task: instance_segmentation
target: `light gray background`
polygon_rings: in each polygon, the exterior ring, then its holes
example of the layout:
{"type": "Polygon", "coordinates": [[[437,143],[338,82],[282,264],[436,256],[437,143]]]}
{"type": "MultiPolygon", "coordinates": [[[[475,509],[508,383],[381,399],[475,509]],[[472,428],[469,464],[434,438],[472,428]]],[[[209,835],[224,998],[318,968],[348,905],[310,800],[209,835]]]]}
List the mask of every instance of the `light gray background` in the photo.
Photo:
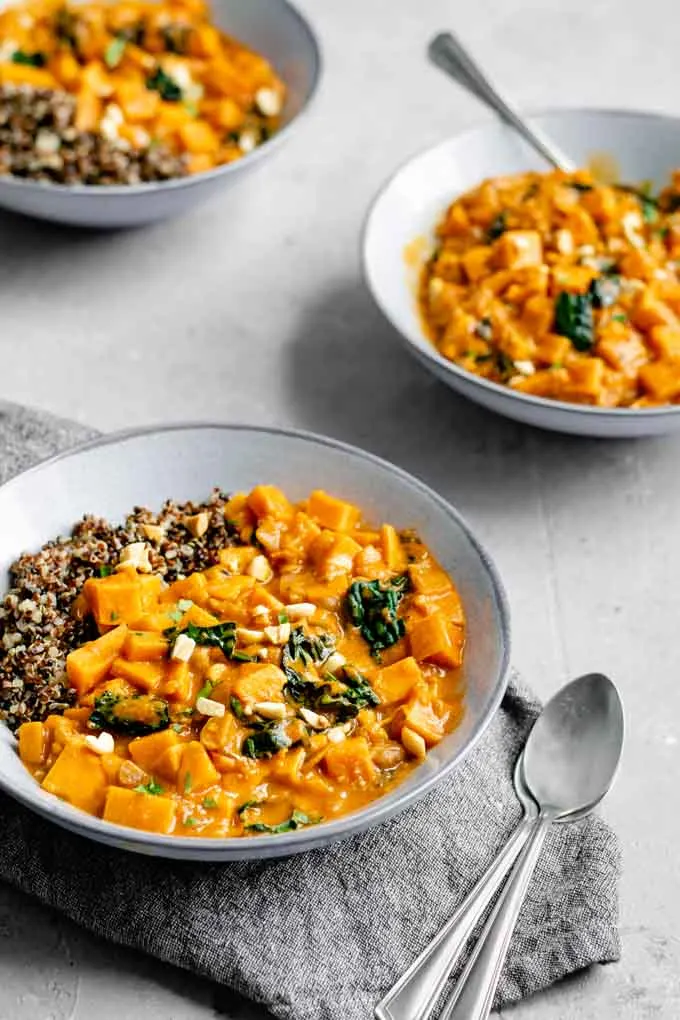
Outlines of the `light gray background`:
{"type": "MultiPolygon", "coordinates": [[[[476,103],[424,62],[425,43],[435,30],[454,26],[523,105],[605,105],[680,112],[680,18],[669,0],[477,0],[465,6],[452,0],[303,0],[319,29],[326,54],[326,77],[315,107],[295,138],[252,179],[181,221],[112,236],[75,233],[0,215],[0,397],[27,402],[105,429],[172,419],[228,419],[296,425],[337,436],[388,457],[432,484],[467,515],[498,561],[514,609],[515,663],[544,697],[572,675],[597,668],[613,675],[624,693],[629,727],[625,766],[605,812],[621,835],[625,858],[622,898],[623,961],[572,980],[505,1013],[514,1020],[638,1020],[680,1017],[680,823],[677,810],[680,767],[680,651],[678,647],[680,439],[600,443],[539,433],[493,417],[458,398],[403,353],[362,286],[358,256],[360,229],[369,199],[389,172],[410,154],[486,116],[476,103]]],[[[202,1020],[223,1014],[243,1020],[252,1013],[206,983],[97,941],[15,893],[0,889],[0,1020],[202,1020]]]]}

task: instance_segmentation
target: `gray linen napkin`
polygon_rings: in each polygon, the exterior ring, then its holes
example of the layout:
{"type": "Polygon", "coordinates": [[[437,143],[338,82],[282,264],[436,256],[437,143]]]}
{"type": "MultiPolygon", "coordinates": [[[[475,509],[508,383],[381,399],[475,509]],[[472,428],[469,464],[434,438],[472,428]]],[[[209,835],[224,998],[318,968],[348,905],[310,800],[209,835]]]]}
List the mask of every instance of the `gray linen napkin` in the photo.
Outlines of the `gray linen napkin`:
{"type": "MultiPolygon", "coordinates": [[[[375,1003],[442,925],[499,849],[520,816],[510,779],[514,762],[540,706],[516,676],[482,743],[463,766],[423,801],[389,823],[326,849],[272,862],[200,866],[162,861],[95,846],[42,820],[0,795],[0,877],[56,908],[95,933],[209,977],[253,999],[284,1020],[367,1020],[375,1003]]],[[[549,837],[516,930],[498,992],[497,1006],[517,1000],[591,963],[618,960],[617,893],[619,862],[616,838],[599,818],[556,829],[549,837]]],[[[81,427],[18,408],[0,405],[0,481],[37,460],[92,434],[81,427]]]]}

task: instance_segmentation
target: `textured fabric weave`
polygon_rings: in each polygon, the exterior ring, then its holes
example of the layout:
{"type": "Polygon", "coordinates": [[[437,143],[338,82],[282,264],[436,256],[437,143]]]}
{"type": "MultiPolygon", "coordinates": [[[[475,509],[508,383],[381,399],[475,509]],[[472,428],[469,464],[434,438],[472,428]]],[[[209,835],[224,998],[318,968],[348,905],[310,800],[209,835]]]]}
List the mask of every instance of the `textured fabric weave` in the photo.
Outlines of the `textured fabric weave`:
{"type": "MultiPolygon", "coordinates": [[[[366,1020],[374,1005],[446,920],[495,855],[521,815],[511,783],[512,767],[540,706],[515,676],[502,706],[477,749],[455,775],[442,783],[420,804],[374,830],[328,848],[281,860],[253,864],[195,865],[155,860],[93,845],[37,818],[4,796],[0,797],[0,877],[56,908],[95,933],[209,977],[244,994],[285,1020],[366,1020]]],[[[498,992],[497,1005],[514,1001],[592,963],[613,961],[619,957],[617,922],[618,851],[615,836],[599,818],[557,828],[550,833],[516,930],[498,992]]],[[[87,435],[86,430],[43,415],[0,405],[0,480],[87,435]]]]}

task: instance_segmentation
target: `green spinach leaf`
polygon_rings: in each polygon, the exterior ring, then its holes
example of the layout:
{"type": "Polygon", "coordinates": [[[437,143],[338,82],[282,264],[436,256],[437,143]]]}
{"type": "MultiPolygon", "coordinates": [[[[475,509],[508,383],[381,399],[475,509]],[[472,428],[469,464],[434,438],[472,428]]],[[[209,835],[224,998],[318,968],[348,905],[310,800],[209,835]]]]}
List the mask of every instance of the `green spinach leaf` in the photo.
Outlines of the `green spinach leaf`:
{"type": "Polygon", "coordinates": [[[405,633],[405,623],[396,615],[399,605],[409,587],[409,576],[405,574],[394,578],[384,584],[379,581],[356,581],[350,587],[346,597],[346,607],[352,623],[359,628],[362,636],[371,647],[372,654],[378,659],[380,651],[394,645],[405,633]]]}
{"type": "Polygon", "coordinates": [[[577,351],[589,351],[594,343],[593,299],[590,294],[573,294],[563,291],[557,297],[555,304],[555,331],[570,340],[577,351]]]}

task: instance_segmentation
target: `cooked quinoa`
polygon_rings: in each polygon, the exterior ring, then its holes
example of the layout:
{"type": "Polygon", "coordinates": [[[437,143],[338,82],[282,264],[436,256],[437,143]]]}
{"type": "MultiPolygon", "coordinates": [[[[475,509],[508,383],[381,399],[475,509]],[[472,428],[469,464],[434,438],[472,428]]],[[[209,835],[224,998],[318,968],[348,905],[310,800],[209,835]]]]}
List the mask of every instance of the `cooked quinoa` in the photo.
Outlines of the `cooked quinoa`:
{"type": "Polygon", "coordinates": [[[152,144],[135,150],[122,139],[110,140],[98,133],[76,130],[76,98],[65,91],[41,89],[23,85],[3,84],[0,88],[0,174],[64,184],[113,185],[157,181],[184,176],[188,173],[186,160],[182,156],[173,154],[164,144],[152,144]]]}
{"type": "Polygon", "coordinates": [[[135,541],[148,543],[152,568],[169,583],[217,563],[220,549],[237,541],[224,513],[228,496],[216,489],[207,502],[178,504],[168,500],[158,514],[138,506],[122,525],[113,525],[100,518],[86,516],[74,528],[71,536],[52,540],[36,553],[24,553],[10,569],[11,588],[0,603],[0,716],[14,731],[23,721],[40,720],[73,704],[73,691],[69,688],[65,671],[66,656],[72,649],[98,635],[90,632],[91,620],[79,621],[72,614],[73,604],[85,581],[118,564],[122,550],[135,541]],[[197,529],[196,517],[207,513],[207,527],[199,537],[206,519],[202,516],[197,529]]]}

